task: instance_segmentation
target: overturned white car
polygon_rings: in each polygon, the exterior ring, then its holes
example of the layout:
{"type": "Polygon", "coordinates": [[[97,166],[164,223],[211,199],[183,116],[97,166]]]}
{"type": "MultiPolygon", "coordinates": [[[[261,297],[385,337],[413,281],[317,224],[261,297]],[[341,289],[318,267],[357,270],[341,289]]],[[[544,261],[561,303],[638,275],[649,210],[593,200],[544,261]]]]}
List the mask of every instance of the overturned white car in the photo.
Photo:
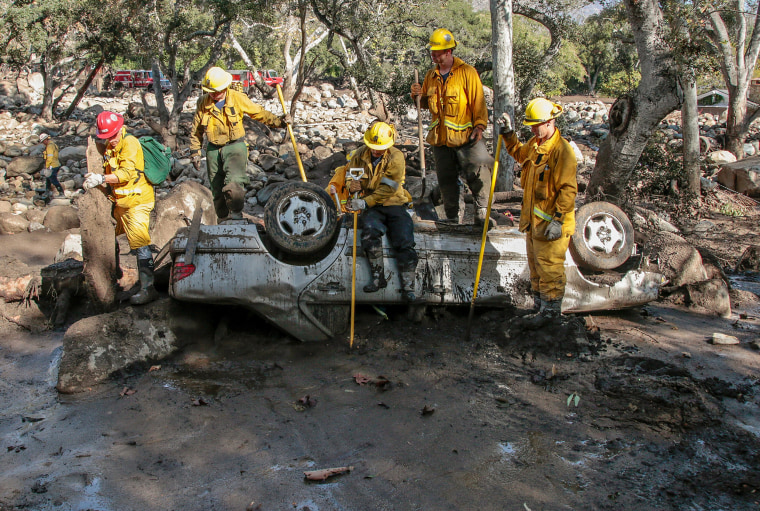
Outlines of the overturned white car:
{"type": "MultiPolygon", "coordinates": [[[[172,264],[169,293],[178,300],[220,304],[237,304],[251,309],[300,340],[324,340],[344,332],[348,325],[351,299],[353,226],[351,222],[339,222],[335,205],[324,190],[311,183],[289,182],[278,187],[267,202],[264,227],[244,221],[211,226],[199,225],[200,215],[196,215],[192,226],[179,232],[170,245],[172,264]]],[[[642,304],[657,298],[662,280],[661,275],[636,269],[623,273],[610,284],[597,284],[584,277],[576,262],[601,269],[617,267],[627,260],[633,250],[633,230],[623,212],[607,203],[594,203],[579,209],[577,217],[578,228],[565,262],[567,285],[562,307],[565,312],[618,309],[642,304]]],[[[456,226],[415,219],[415,238],[419,261],[416,274],[416,292],[424,305],[470,305],[483,231],[472,226],[456,226]]],[[[493,307],[526,306],[531,302],[524,235],[512,227],[498,227],[488,232],[476,305],[493,307]]],[[[361,304],[403,304],[393,250],[384,242],[384,253],[388,287],[375,293],[363,293],[362,286],[370,279],[369,266],[361,248],[357,248],[356,303],[361,304]]]]}

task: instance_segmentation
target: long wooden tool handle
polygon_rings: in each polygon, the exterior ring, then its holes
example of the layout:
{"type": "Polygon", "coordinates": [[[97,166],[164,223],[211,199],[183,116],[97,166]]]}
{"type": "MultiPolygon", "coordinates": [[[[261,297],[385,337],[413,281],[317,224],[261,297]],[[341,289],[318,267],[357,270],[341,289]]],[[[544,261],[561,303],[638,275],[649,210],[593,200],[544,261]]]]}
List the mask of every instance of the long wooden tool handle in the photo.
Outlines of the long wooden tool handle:
{"type": "MultiPolygon", "coordinates": [[[[421,106],[421,96],[417,96],[415,99],[418,117],[418,133],[420,150],[420,154],[421,176],[424,182],[426,175],[426,171],[425,154],[422,122],[421,115],[422,117],[421,106]]],[[[419,83],[419,75],[418,70],[415,69],[415,83],[419,83]]],[[[423,186],[423,195],[424,193],[424,184],[423,186]]]]}
{"type": "MultiPolygon", "coordinates": [[[[301,176],[303,182],[306,182],[307,180],[304,169],[297,146],[296,140],[290,124],[288,122],[287,128],[294,150],[295,155],[297,163],[301,176]]],[[[280,85],[276,83],[276,88],[284,113],[287,114],[288,112],[281,89],[280,85]]]]}

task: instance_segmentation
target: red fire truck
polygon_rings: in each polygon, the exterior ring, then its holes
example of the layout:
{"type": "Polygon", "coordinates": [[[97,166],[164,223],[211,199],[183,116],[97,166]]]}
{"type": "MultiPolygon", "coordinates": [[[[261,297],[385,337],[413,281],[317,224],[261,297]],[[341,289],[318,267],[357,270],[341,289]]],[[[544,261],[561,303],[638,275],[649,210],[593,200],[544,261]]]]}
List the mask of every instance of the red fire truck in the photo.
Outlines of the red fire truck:
{"type": "MultiPolygon", "coordinates": [[[[114,84],[116,87],[131,88],[147,88],[152,87],[153,83],[152,70],[122,70],[116,72],[114,76],[114,84]]],[[[163,90],[167,90],[171,88],[171,84],[169,80],[162,75],[161,78],[161,86],[163,90]]]]}
{"type": "MultiPolygon", "coordinates": [[[[228,72],[232,74],[233,82],[240,82],[242,85],[243,91],[247,93],[249,89],[255,85],[253,73],[247,70],[229,70],[228,72]]],[[[283,77],[278,76],[276,70],[260,70],[258,73],[267,85],[274,87],[276,85],[282,85],[284,80],[283,77]]]]}

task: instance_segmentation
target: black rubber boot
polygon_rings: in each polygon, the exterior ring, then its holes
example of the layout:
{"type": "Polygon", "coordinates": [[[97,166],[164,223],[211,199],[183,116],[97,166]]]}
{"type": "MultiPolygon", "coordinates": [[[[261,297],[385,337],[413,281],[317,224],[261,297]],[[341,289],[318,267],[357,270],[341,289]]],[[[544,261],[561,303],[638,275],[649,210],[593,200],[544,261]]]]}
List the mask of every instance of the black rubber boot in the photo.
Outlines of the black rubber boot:
{"type": "Polygon", "coordinates": [[[536,292],[535,291],[532,295],[533,301],[533,306],[531,312],[535,313],[539,311],[541,306],[541,302],[540,293],[536,292]]]}
{"type": "Polygon", "coordinates": [[[138,259],[137,261],[141,290],[130,298],[130,303],[134,305],[143,305],[151,302],[158,298],[158,293],[154,287],[154,273],[153,258],[148,259],[138,259]]]}
{"type": "Polygon", "coordinates": [[[415,286],[416,264],[414,265],[403,266],[399,267],[399,273],[401,285],[401,291],[403,299],[408,302],[413,302],[417,300],[415,292],[415,286]]]}
{"type": "Polygon", "coordinates": [[[474,224],[477,226],[482,227],[487,219],[488,221],[488,230],[490,230],[496,226],[496,222],[493,218],[487,217],[488,210],[484,207],[477,207],[476,205],[474,215],[474,224]]]}
{"type": "Polygon", "coordinates": [[[383,258],[382,256],[375,258],[367,254],[372,276],[372,281],[363,287],[364,292],[369,293],[376,292],[383,288],[387,287],[387,281],[385,277],[384,270],[383,258]]]}
{"type": "Polygon", "coordinates": [[[533,314],[529,315],[522,319],[521,326],[525,329],[537,329],[552,326],[559,326],[561,322],[561,299],[547,301],[542,299],[539,311],[533,314]]]}
{"type": "Polygon", "coordinates": [[[222,190],[225,198],[226,205],[229,211],[229,215],[224,220],[242,220],[243,218],[242,212],[245,201],[245,191],[242,186],[237,183],[231,183],[224,186],[222,190]]]}

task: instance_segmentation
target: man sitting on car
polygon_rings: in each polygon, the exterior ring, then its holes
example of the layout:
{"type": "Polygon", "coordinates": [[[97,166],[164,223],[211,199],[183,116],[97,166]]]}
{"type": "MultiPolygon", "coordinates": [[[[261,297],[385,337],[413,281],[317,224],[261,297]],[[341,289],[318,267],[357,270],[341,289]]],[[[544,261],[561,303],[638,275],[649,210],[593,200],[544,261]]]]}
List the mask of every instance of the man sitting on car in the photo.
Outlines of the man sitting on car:
{"type": "Polygon", "coordinates": [[[385,122],[374,122],[363,136],[365,146],[353,151],[347,164],[337,169],[327,188],[333,198],[336,194],[340,197],[353,196],[346,203],[347,210],[361,212],[359,219],[362,230],[361,243],[370,264],[372,279],[363,289],[367,293],[375,292],[387,286],[383,262],[382,237],[387,232],[390,243],[395,251],[403,296],[406,301],[416,301],[414,289],[418,256],[415,249],[414,226],[408,205],[412,200],[411,195],[403,187],[405,180],[405,159],[403,153],[394,147],[395,129],[385,122]],[[364,175],[358,180],[351,179],[351,169],[361,169],[364,175]]]}

